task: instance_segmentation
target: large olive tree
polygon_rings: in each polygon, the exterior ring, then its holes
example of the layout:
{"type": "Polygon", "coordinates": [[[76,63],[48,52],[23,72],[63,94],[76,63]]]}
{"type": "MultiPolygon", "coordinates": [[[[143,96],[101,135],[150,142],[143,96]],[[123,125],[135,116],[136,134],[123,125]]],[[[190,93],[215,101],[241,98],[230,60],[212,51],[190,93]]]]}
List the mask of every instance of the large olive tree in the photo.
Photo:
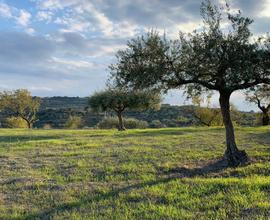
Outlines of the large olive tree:
{"type": "Polygon", "coordinates": [[[37,121],[37,113],[39,109],[40,105],[40,98],[36,97],[32,97],[30,92],[28,90],[24,89],[17,89],[19,90],[11,91],[5,91],[0,93],[0,109],[7,112],[10,115],[17,117],[19,117],[26,121],[28,128],[32,128],[33,124],[33,123],[37,121]]]}
{"type": "Polygon", "coordinates": [[[109,89],[104,91],[98,92],[89,98],[89,104],[92,110],[97,112],[104,111],[113,111],[116,113],[119,120],[119,131],[125,130],[123,119],[123,112],[127,109],[137,110],[156,109],[160,107],[161,98],[159,94],[154,92],[146,91],[130,91],[118,89],[109,89]]]}
{"type": "Polygon", "coordinates": [[[265,126],[270,124],[270,86],[268,85],[259,85],[261,86],[257,86],[251,89],[246,92],[246,100],[252,103],[255,103],[261,111],[262,113],[262,125],[264,125],[265,126]]]}
{"type": "Polygon", "coordinates": [[[181,88],[185,88],[188,94],[194,93],[199,94],[211,91],[217,91],[220,96],[219,100],[224,123],[226,130],[226,145],[225,158],[230,166],[236,166],[246,162],[248,159],[246,152],[238,149],[236,144],[233,124],[231,119],[230,110],[230,97],[234,91],[249,88],[259,84],[270,84],[269,62],[270,52],[268,48],[261,44],[259,40],[255,40],[251,41],[251,33],[249,27],[252,22],[251,19],[243,17],[240,12],[236,14],[231,14],[229,10],[220,9],[209,1],[203,1],[201,8],[201,13],[204,24],[201,31],[195,31],[187,35],[180,33],[178,39],[173,41],[167,40],[165,36],[160,37],[158,33],[152,32],[145,36],[139,37],[128,42],[127,49],[119,51],[116,56],[118,61],[114,64],[110,66],[112,79],[116,84],[135,89],[142,88],[147,88],[165,90],[181,88]],[[222,23],[226,23],[229,25],[227,29],[223,31],[222,23]]]}

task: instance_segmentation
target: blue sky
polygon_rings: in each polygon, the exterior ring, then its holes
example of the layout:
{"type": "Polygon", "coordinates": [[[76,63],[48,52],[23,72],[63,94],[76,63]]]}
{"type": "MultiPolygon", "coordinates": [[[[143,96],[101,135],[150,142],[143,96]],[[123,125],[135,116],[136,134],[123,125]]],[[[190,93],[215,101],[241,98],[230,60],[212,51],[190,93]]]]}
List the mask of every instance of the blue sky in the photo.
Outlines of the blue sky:
{"type": "MultiPolygon", "coordinates": [[[[177,37],[178,31],[188,32],[201,26],[200,13],[199,9],[201,1],[196,0],[68,0],[0,0],[0,71],[1,79],[0,90],[8,90],[20,88],[28,88],[34,95],[45,96],[87,96],[96,91],[103,89],[108,75],[108,65],[114,61],[114,55],[117,50],[124,48],[128,39],[141,34],[153,28],[166,33],[171,38],[177,37]]],[[[255,19],[252,29],[256,36],[269,32],[270,22],[270,0],[230,0],[232,10],[240,9],[245,15],[255,19]]],[[[172,104],[182,104],[187,103],[181,92],[177,91],[172,91],[165,97],[164,102],[172,104]]],[[[246,103],[241,92],[233,94],[232,101],[239,109],[244,110],[256,109],[256,107],[246,103]]],[[[217,96],[213,96],[212,104],[218,106],[217,96]]],[[[214,0],[223,3],[223,0],[214,0]]]]}

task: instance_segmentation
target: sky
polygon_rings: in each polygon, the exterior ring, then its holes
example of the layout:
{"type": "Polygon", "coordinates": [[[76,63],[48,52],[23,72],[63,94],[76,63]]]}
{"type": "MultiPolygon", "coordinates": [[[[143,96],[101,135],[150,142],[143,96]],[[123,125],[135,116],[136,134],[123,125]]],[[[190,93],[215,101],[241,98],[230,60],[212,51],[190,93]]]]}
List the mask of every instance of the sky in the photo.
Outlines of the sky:
{"type": "MultiPolygon", "coordinates": [[[[202,22],[200,16],[200,0],[75,0],[0,0],[0,90],[11,90],[21,88],[29,89],[35,96],[88,96],[97,91],[104,89],[109,72],[108,65],[115,62],[115,51],[124,48],[128,40],[144,33],[153,28],[173,39],[177,37],[179,31],[188,32],[200,27],[202,22]]],[[[270,0],[230,0],[232,9],[241,10],[245,16],[253,18],[255,22],[251,26],[253,33],[257,36],[270,31],[270,0]]],[[[181,105],[190,103],[183,96],[181,91],[172,91],[164,97],[164,103],[181,105]]],[[[256,107],[245,102],[242,92],[236,92],[232,98],[232,102],[241,110],[256,110],[256,107]]],[[[212,102],[214,106],[218,106],[218,96],[214,95],[212,102]]],[[[223,0],[215,0],[223,3],[223,0]]]]}

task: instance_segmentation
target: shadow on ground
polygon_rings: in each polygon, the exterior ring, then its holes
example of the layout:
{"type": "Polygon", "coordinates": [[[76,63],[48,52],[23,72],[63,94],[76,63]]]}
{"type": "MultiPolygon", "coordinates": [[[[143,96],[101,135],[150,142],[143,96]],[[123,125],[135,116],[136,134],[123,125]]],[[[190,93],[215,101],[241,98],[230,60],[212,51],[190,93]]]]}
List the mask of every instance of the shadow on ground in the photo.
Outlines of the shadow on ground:
{"type": "MultiPolygon", "coordinates": [[[[136,132],[131,133],[133,134],[122,132],[121,132],[115,135],[117,136],[123,136],[127,137],[138,136],[142,136],[142,137],[146,136],[152,137],[156,136],[179,135],[183,135],[191,133],[195,133],[204,132],[205,134],[205,130],[202,130],[203,126],[202,128],[190,129],[191,128],[184,129],[182,128],[178,130],[172,129],[173,130],[167,129],[154,129],[148,130],[150,129],[145,130],[141,130],[136,132]]],[[[210,130],[209,131],[209,132],[218,131],[224,128],[215,128],[210,130]]]]}
{"type": "Polygon", "coordinates": [[[38,141],[56,139],[61,139],[64,137],[56,136],[57,135],[51,136],[43,136],[21,135],[14,135],[12,136],[0,136],[0,143],[12,143],[19,142],[34,141],[38,141]]]}
{"type": "Polygon", "coordinates": [[[202,165],[198,165],[198,166],[194,168],[184,167],[178,167],[167,170],[162,171],[162,169],[161,168],[161,173],[171,176],[174,176],[182,178],[189,178],[197,176],[206,176],[210,174],[213,174],[218,173],[228,168],[227,161],[222,158],[208,162],[207,163],[203,162],[202,165]]]}
{"type": "Polygon", "coordinates": [[[220,160],[213,161],[208,163],[204,166],[196,168],[189,169],[189,168],[182,167],[163,172],[163,177],[156,180],[129,185],[121,188],[117,188],[110,191],[106,193],[101,193],[86,197],[76,202],[68,203],[64,203],[38,213],[34,213],[27,215],[22,218],[12,218],[15,219],[52,219],[54,214],[60,214],[74,209],[78,209],[82,206],[90,202],[94,202],[97,203],[104,200],[111,199],[118,197],[120,193],[126,193],[134,189],[140,189],[153,186],[160,184],[167,183],[174,180],[184,178],[188,178],[198,176],[204,176],[208,174],[213,173],[219,172],[227,168],[226,164],[227,164],[225,160],[220,159],[220,160]]]}
{"type": "Polygon", "coordinates": [[[270,145],[270,131],[266,131],[268,132],[259,133],[259,134],[250,133],[246,134],[247,138],[249,138],[253,140],[254,141],[255,141],[260,144],[266,144],[270,145]]]}

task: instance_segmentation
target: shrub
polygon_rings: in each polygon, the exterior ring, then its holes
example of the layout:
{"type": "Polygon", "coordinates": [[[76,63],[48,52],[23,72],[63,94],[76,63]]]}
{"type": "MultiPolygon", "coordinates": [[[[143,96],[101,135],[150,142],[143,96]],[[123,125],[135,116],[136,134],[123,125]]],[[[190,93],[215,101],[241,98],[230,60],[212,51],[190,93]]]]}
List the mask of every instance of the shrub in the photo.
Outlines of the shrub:
{"type": "Polygon", "coordinates": [[[254,124],[256,126],[262,126],[263,125],[262,121],[263,117],[263,114],[261,112],[257,112],[259,113],[256,113],[256,118],[254,124]]]}
{"type": "MultiPolygon", "coordinates": [[[[132,118],[123,118],[124,122],[125,128],[130,129],[144,129],[148,127],[148,123],[145,121],[139,120],[132,118]]],[[[117,129],[119,125],[119,122],[117,117],[107,117],[105,118],[97,124],[97,127],[101,129],[110,129],[114,128],[117,129]]]]}
{"type": "Polygon", "coordinates": [[[50,124],[44,124],[43,127],[43,129],[50,130],[48,129],[52,129],[52,125],[50,124]]]}
{"type": "Polygon", "coordinates": [[[81,117],[75,116],[70,116],[66,123],[65,122],[65,126],[63,127],[70,129],[74,129],[81,128],[82,126],[82,121],[81,117]]]}
{"type": "Polygon", "coordinates": [[[19,117],[15,117],[14,116],[7,118],[5,121],[6,127],[11,128],[28,128],[27,122],[21,118],[19,117]]]}
{"type": "Polygon", "coordinates": [[[161,120],[153,120],[152,122],[151,120],[150,127],[153,128],[163,128],[167,126],[165,125],[164,124],[159,121],[161,120]]]}

